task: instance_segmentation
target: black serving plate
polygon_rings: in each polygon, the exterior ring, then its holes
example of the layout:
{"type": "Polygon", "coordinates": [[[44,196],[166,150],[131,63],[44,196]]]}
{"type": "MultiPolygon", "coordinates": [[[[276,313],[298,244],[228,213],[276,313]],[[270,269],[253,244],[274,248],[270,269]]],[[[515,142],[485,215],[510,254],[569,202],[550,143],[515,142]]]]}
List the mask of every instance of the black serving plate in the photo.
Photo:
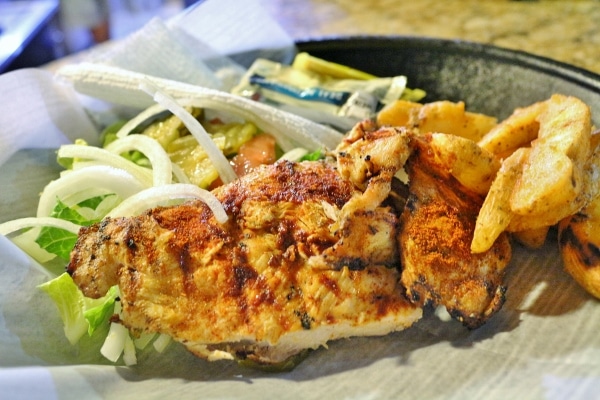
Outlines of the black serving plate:
{"type": "Polygon", "coordinates": [[[364,70],[379,76],[407,75],[409,87],[418,87],[427,90],[426,101],[441,100],[464,101],[468,109],[502,118],[508,116],[515,108],[548,98],[554,93],[577,96],[591,106],[597,121],[600,121],[600,75],[566,64],[527,53],[478,43],[418,37],[383,37],[361,36],[302,41],[298,42],[298,48],[315,56],[364,70]]]}

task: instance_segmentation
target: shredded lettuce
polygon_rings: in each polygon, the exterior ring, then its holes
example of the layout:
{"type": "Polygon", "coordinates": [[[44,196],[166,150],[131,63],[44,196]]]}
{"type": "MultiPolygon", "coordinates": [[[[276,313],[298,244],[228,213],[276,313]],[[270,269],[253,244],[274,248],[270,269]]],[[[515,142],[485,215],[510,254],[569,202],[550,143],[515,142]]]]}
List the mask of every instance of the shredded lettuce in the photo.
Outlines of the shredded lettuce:
{"type": "Polygon", "coordinates": [[[59,228],[49,227],[43,227],[40,232],[35,241],[40,247],[48,252],[66,260],[69,259],[70,253],[75,245],[77,239],[77,235],[59,228]]]}
{"type": "MultiPolygon", "coordinates": [[[[101,203],[108,197],[113,195],[104,195],[100,196],[96,196],[85,200],[77,204],[78,207],[84,207],[89,208],[93,210],[96,210],[101,203]]],[[[87,222],[90,220],[86,221],[87,222]]]]}
{"type": "Polygon", "coordinates": [[[318,150],[313,152],[312,152],[305,155],[299,160],[301,161],[316,161],[324,158],[324,153],[322,150],[318,150]]]}
{"type": "Polygon", "coordinates": [[[117,133],[127,122],[127,120],[119,120],[106,127],[101,133],[100,140],[101,138],[102,147],[105,147],[112,142],[118,138],[117,133]]]}
{"type": "Polygon", "coordinates": [[[117,286],[113,286],[109,290],[106,295],[98,299],[91,299],[84,296],[85,311],[84,309],[83,316],[88,324],[88,335],[92,335],[96,329],[106,322],[113,312],[115,302],[118,297],[118,291],[117,286]]]}
{"type": "MultiPolygon", "coordinates": [[[[40,232],[35,241],[41,248],[66,260],[70,258],[70,253],[76,243],[77,235],[59,228],[53,227],[43,227],[40,232]]],[[[83,226],[88,226],[101,220],[104,215],[99,215],[91,219],[82,215],[78,210],[85,208],[95,210],[109,195],[101,195],[85,200],[73,207],[68,206],[59,199],[50,216],[68,221],[83,226]]]]}
{"type": "Polygon", "coordinates": [[[69,274],[65,272],[57,277],[38,286],[42,290],[47,293],[54,302],[58,309],[64,325],[64,331],[67,338],[71,344],[76,344],[79,340],[86,332],[90,335],[100,326],[105,323],[113,311],[115,301],[118,296],[118,291],[116,286],[111,287],[104,297],[97,299],[92,299],[84,296],[81,291],[74,282],[69,274]]]}

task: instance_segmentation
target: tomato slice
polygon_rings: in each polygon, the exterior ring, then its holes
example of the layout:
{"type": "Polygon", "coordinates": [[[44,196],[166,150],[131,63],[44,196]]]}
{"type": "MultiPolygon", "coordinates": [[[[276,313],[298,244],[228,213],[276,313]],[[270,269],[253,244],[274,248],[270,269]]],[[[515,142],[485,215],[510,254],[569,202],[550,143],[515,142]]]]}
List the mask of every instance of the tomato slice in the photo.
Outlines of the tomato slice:
{"type": "Polygon", "coordinates": [[[234,169],[238,176],[242,176],[246,174],[251,170],[256,167],[263,164],[273,164],[276,160],[276,150],[275,148],[276,142],[274,137],[268,134],[260,134],[255,136],[247,142],[242,145],[238,153],[231,161],[234,169]]]}
{"type": "MultiPolygon", "coordinates": [[[[275,139],[272,135],[263,133],[255,136],[241,146],[238,153],[234,156],[230,162],[238,176],[242,176],[246,174],[252,169],[263,164],[273,164],[276,160],[276,143],[275,139]]],[[[218,178],[209,186],[209,191],[223,184],[222,179],[218,178]]]]}

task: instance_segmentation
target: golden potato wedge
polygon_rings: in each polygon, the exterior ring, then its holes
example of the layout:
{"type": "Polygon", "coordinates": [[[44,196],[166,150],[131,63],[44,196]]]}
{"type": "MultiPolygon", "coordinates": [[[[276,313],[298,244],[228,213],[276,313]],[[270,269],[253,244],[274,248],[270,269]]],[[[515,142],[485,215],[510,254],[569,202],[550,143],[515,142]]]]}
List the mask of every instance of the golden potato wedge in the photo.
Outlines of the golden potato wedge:
{"type": "Polygon", "coordinates": [[[528,146],[531,141],[537,138],[539,130],[539,122],[537,118],[543,111],[546,107],[546,101],[538,102],[526,107],[516,109],[509,117],[502,121],[481,138],[478,143],[481,147],[492,153],[506,158],[519,147],[528,146]]]}
{"type": "Polygon", "coordinates": [[[485,114],[466,111],[465,114],[465,125],[462,130],[460,136],[476,141],[476,142],[480,140],[492,129],[498,124],[498,120],[496,117],[492,117],[485,114]]]}
{"type": "Polygon", "coordinates": [[[516,232],[526,230],[536,229],[557,224],[558,222],[584,208],[598,196],[600,195],[600,135],[592,135],[591,140],[592,147],[594,150],[592,154],[588,159],[583,169],[584,172],[581,191],[577,197],[566,207],[560,205],[541,215],[522,215],[514,214],[506,230],[510,232],[516,232]]]}
{"type": "Polygon", "coordinates": [[[557,210],[564,214],[557,221],[576,211],[572,204],[582,189],[583,172],[581,168],[577,168],[569,157],[547,146],[534,146],[531,150],[529,156],[524,162],[522,174],[515,184],[510,199],[511,210],[517,214],[525,216],[543,216],[557,210]]]}
{"type": "Polygon", "coordinates": [[[510,222],[506,227],[506,231],[513,233],[541,229],[555,225],[562,219],[558,219],[564,212],[559,209],[557,210],[549,210],[547,213],[539,215],[527,215],[525,216],[513,213],[510,222]]]}
{"type": "Polygon", "coordinates": [[[376,122],[379,127],[387,126],[413,126],[417,124],[418,120],[418,114],[423,105],[419,103],[402,100],[398,100],[387,105],[382,109],[381,109],[377,115],[376,122]]]}
{"type": "Polygon", "coordinates": [[[547,102],[547,106],[543,113],[538,117],[540,124],[540,128],[536,145],[542,145],[554,148],[570,157],[573,161],[582,165],[586,162],[591,153],[591,140],[592,132],[591,111],[588,105],[576,97],[554,94],[547,102]]]}
{"type": "Polygon", "coordinates": [[[436,132],[457,135],[477,142],[491,129],[497,124],[497,119],[486,115],[466,112],[464,102],[437,101],[423,105],[418,114],[419,123],[418,127],[421,132],[436,132]]]}
{"type": "Polygon", "coordinates": [[[555,225],[564,219],[576,213],[584,207],[590,202],[594,195],[598,195],[600,183],[598,181],[598,171],[596,171],[595,178],[590,174],[586,174],[583,185],[584,188],[580,194],[568,207],[558,207],[547,211],[546,213],[538,215],[525,215],[513,214],[509,224],[505,229],[509,232],[518,232],[526,230],[534,230],[555,225]]]}
{"type": "Polygon", "coordinates": [[[423,133],[443,133],[456,135],[476,141],[480,140],[485,134],[497,124],[497,119],[487,115],[465,111],[465,104],[461,102],[440,101],[423,104],[402,100],[398,100],[383,108],[377,115],[377,125],[382,126],[402,126],[417,127],[423,133]]]}
{"type": "Polygon", "coordinates": [[[550,226],[543,226],[541,227],[512,233],[513,238],[526,247],[532,249],[537,249],[544,245],[547,237],[550,226]]]}
{"type": "Polygon", "coordinates": [[[479,194],[486,195],[500,167],[500,161],[494,155],[479,147],[475,141],[454,135],[439,133],[435,133],[431,135],[431,147],[437,162],[441,165],[446,167],[450,172],[462,185],[479,194]]]}
{"type": "Polygon", "coordinates": [[[575,204],[575,200],[581,192],[584,175],[584,166],[590,155],[591,135],[591,113],[589,107],[580,100],[569,96],[553,95],[538,118],[539,122],[539,131],[538,138],[532,142],[532,149],[524,163],[522,173],[516,183],[510,201],[511,209],[515,214],[543,216],[551,212],[559,212],[555,223],[578,210],[582,206],[575,204]]]}
{"type": "Polygon", "coordinates": [[[509,224],[514,214],[510,208],[510,198],[514,184],[520,176],[522,169],[522,164],[530,152],[530,148],[519,148],[508,158],[504,160],[490,188],[478,215],[474,232],[474,236],[471,245],[471,252],[478,253],[484,252],[491,248],[495,241],[506,228],[509,224]]]}

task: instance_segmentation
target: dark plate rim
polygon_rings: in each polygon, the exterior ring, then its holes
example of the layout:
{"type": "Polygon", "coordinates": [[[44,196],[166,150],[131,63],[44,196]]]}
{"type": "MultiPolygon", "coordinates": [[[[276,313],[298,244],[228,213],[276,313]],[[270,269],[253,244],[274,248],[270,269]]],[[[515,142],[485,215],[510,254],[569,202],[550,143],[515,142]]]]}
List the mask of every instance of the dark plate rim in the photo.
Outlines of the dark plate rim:
{"type": "Polygon", "coordinates": [[[309,52],[313,51],[340,50],[383,49],[387,50],[394,49],[420,49],[442,53],[453,54],[479,55],[501,63],[516,65],[570,81],[584,87],[593,92],[600,93],[600,74],[588,70],[568,63],[524,51],[506,48],[490,44],[457,39],[446,39],[431,37],[400,35],[334,35],[311,38],[303,38],[295,41],[299,51],[309,52]]]}

